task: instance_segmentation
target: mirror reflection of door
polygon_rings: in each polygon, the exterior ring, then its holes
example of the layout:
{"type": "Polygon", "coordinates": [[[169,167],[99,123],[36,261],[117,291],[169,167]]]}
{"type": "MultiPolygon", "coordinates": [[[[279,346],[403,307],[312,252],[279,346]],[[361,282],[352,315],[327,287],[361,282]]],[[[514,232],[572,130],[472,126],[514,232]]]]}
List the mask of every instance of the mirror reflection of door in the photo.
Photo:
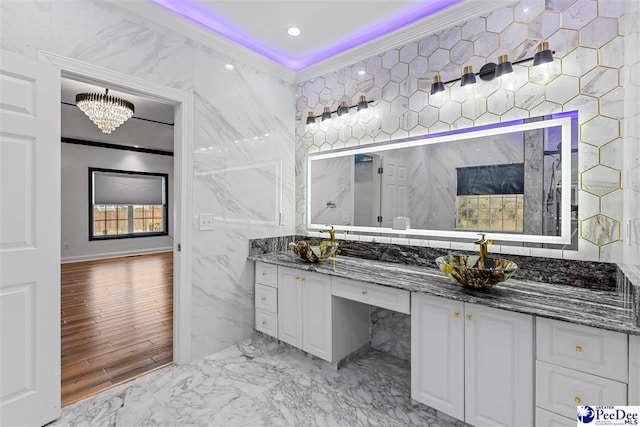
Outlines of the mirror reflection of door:
{"type": "Polygon", "coordinates": [[[386,154],[381,157],[382,168],[380,176],[381,181],[380,212],[380,217],[378,221],[380,227],[388,228],[392,228],[394,218],[401,217],[408,217],[407,180],[408,160],[393,157],[386,154]]]}

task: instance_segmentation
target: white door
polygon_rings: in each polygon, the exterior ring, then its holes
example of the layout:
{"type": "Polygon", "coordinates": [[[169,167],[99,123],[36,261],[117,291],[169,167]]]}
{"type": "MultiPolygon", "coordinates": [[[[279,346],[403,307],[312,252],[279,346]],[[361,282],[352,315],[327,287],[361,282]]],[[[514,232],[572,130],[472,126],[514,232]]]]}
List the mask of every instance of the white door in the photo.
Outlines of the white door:
{"type": "Polygon", "coordinates": [[[303,346],[303,350],[327,361],[332,362],[332,316],[331,277],[319,274],[309,273],[305,273],[302,279],[303,346]]]}
{"type": "Polygon", "coordinates": [[[302,278],[299,270],[281,267],[278,267],[278,338],[283,341],[302,350],[303,343],[302,338],[302,278]]]}
{"type": "Polygon", "coordinates": [[[534,387],[533,378],[534,367],[533,362],[533,320],[532,316],[466,303],[465,308],[465,422],[477,426],[533,426],[533,410],[534,406],[533,391],[534,387]]]}
{"type": "Polygon", "coordinates": [[[464,303],[414,292],[411,299],[411,312],[411,398],[461,420],[464,420],[464,312],[464,303]]]}
{"type": "Polygon", "coordinates": [[[0,50],[0,425],[44,425],[60,416],[60,165],[60,74],[58,69],[18,55],[0,50]]]}
{"type": "Polygon", "coordinates": [[[406,217],[408,214],[408,184],[407,177],[408,165],[407,161],[390,157],[386,155],[382,157],[381,194],[381,204],[380,204],[382,220],[380,227],[392,228],[394,217],[406,217]]]}

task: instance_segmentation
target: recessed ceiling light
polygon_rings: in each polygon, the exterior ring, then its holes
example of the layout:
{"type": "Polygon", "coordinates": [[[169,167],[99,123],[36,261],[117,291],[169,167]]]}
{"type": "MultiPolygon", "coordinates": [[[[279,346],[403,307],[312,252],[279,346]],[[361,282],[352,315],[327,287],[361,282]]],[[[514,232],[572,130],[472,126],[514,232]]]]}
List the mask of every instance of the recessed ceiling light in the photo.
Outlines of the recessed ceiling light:
{"type": "Polygon", "coordinates": [[[358,70],[358,75],[364,75],[366,72],[367,71],[361,70],[359,72],[358,70]]]}
{"type": "Polygon", "coordinates": [[[296,37],[300,35],[301,33],[300,29],[296,27],[290,27],[287,31],[290,36],[296,37]]]}
{"type": "Polygon", "coordinates": [[[234,65],[230,64],[225,64],[225,69],[231,71],[235,69],[234,65]]]}

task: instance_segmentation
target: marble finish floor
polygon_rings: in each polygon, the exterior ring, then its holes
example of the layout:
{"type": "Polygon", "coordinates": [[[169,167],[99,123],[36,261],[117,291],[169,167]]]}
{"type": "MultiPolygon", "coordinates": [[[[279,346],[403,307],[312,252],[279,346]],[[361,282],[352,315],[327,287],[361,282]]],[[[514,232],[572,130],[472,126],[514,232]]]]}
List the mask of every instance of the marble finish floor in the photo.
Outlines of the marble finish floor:
{"type": "Polygon", "coordinates": [[[313,358],[298,350],[257,336],[252,343],[240,344],[186,365],[168,367],[114,388],[98,395],[63,408],[62,417],[48,426],[306,426],[399,426],[460,427],[464,424],[410,399],[410,374],[408,362],[378,351],[372,350],[336,371],[330,364],[313,358]]]}

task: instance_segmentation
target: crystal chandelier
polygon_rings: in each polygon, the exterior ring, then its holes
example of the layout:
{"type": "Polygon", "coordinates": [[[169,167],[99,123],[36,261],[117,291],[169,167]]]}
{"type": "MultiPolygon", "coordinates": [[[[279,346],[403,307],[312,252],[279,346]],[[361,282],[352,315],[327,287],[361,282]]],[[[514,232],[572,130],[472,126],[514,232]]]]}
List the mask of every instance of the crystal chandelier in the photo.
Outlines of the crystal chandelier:
{"type": "Polygon", "coordinates": [[[81,93],[76,95],[76,104],[105,134],[109,134],[127,120],[133,116],[135,109],[134,104],[124,99],[114,96],[108,94],[109,89],[105,89],[105,94],[93,93],[81,93]]]}

